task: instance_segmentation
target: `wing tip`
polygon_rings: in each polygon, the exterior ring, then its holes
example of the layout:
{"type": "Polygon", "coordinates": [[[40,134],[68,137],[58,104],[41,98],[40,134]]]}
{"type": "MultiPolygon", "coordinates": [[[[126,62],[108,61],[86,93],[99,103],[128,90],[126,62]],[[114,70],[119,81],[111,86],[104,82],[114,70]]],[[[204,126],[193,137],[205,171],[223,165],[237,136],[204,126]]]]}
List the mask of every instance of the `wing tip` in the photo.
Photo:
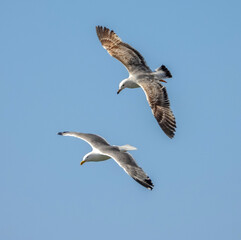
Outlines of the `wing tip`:
{"type": "Polygon", "coordinates": [[[58,132],[57,135],[64,135],[69,132],[67,131],[63,131],[65,132],[58,132]]]}
{"type": "Polygon", "coordinates": [[[146,187],[150,190],[153,190],[154,186],[150,178],[148,177],[146,180],[145,178],[145,182],[150,186],[146,187]]]}
{"type": "Polygon", "coordinates": [[[159,123],[160,126],[164,132],[170,139],[174,138],[177,126],[176,125],[176,121],[174,115],[172,115],[172,118],[167,118],[166,117],[165,122],[163,122],[159,123]]]}
{"type": "Polygon", "coordinates": [[[110,32],[110,29],[107,28],[99,25],[97,25],[96,28],[97,35],[98,34],[106,32],[110,32]]]}
{"type": "Polygon", "coordinates": [[[97,32],[103,29],[103,27],[99,25],[98,26],[97,24],[96,29],[97,32]]]}
{"type": "Polygon", "coordinates": [[[173,139],[175,137],[175,133],[171,134],[173,135],[166,135],[171,139],[173,139]]]}
{"type": "MultiPolygon", "coordinates": [[[[169,106],[169,101],[167,102],[166,100],[166,107],[158,106],[155,107],[153,114],[157,121],[159,125],[164,132],[168,137],[172,139],[175,135],[176,129],[176,120],[174,115],[172,111],[169,106]]],[[[166,98],[168,101],[167,97],[166,95],[166,98]]]]}
{"type": "Polygon", "coordinates": [[[138,178],[133,177],[133,179],[146,188],[150,190],[151,190],[155,187],[154,186],[150,178],[147,176],[147,178],[143,180],[139,180],[138,178]]]}
{"type": "Polygon", "coordinates": [[[98,25],[97,24],[96,29],[97,31],[101,31],[99,30],[104,31],[108,31],[112,32],[114,31],[109,29],[109,28],[98,25]]]}
{"type": "Polygon", "coordinates": [[[173,139],[175,135],[176,129],[176,125],[174,126],[169,126],[171,125],[164,126],[162,125],[161,127],[165,134],[171,139],[173,139]]]}
{"type": "Polygon", "coordinates": [[[121,40],[114,31],[115,30],[110,30],[109,28],[98,25],[96,27],[96,32],[98,37],[102,44],[103,46],[103,41],[107,41],[107,39],[111,39],[117,43],[117,42],[121,42],[121,40]]]}
{"type": "Polygon", "coordinates": [[[165,127],[167,126],[160,125],[165,134],[171,139],[173,139],[175,135],[176,129],[175,130],[176,127],[175,125],[175,128],[169,127],[171,126],[165,127]]]}

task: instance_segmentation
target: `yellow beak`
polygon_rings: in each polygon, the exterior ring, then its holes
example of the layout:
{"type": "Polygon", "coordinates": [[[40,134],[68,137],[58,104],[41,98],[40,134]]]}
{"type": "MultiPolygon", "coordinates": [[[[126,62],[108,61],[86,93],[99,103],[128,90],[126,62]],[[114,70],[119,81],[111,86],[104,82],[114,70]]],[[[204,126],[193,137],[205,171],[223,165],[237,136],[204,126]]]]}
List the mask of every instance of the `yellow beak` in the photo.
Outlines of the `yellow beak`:
{"type": "Polygon", "coordinates": [[[82,161],[81,161],[80,165],[82,165],[87,161],[84,160],[82,161]]]}

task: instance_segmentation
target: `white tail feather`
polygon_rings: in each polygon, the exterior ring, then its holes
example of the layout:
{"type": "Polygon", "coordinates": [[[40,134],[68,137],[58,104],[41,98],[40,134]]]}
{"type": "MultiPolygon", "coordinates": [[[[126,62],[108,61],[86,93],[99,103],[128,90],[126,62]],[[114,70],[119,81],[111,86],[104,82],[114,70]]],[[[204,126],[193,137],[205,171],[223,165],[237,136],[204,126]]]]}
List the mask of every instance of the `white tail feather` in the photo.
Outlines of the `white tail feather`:
{"type": "Polygon", "coordinates": [[[119,150],[124,152],[133,150],[137,150],[137,148],[128,144],[122,146],[118,146],[119,150]]]}

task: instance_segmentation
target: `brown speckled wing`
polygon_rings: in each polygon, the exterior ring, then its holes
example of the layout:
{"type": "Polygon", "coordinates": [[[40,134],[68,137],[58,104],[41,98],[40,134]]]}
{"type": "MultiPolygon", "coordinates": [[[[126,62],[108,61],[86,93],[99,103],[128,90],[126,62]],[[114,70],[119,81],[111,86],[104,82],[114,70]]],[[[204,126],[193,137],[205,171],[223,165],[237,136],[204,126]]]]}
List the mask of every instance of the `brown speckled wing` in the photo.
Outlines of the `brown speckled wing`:
{"type": "Polygon", "coordinates": [[[175,134],[176,124],[175,118],[173,113],[170,108],[170,105],[166,88],[156,81],[140,81],[139,84],[141,86],[145,93],[149,104],[152,110],[152,112],[156,119],[159,125],[166,134],[168,137],[173,138],[175,134]]]}
{"type": "Polygon", "coordinates": [[[107,50],[110,55],[117,59],[124,64],[130,74],[133,74],[137,72],[151,72],[150,68],[147,65],[144,59],[140,53],[129,45],[125,43],[115,34],[113,30],[109,30],[108,28],[100,26],[97,26],[96,29],[97,35],[103,47],[107,50]]]}

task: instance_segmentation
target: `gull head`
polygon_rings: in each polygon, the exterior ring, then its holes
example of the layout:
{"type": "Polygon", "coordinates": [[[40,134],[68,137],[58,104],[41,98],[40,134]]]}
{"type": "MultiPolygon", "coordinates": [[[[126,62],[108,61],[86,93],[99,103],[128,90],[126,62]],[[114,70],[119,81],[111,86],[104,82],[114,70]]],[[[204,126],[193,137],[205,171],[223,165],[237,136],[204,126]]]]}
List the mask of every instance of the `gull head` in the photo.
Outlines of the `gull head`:
{"type": "Polygon", "coordinates": [[[118,94],[124,89],[127,87],[128,87],[129,79],[125,79],[121,81],[119,85],[119,90],[118,88],[117,94],[118,94]]]}
{"type": "Polygon", "coordinates": [[[83,159],[80,163],[80,165],[82,165],[86,162],[92,161],[91,153],[86,154],[83,158],[83,159]]]}
{"type": "Polygon", "coordinates": [[[118,89],[117,94],[119,94],[123,89],[128,88],[139,88],[140,86],[134,81],[132,77],[129,77],[129,78],[122,80],[119,85],[119,91],[118,89]]]}
{"type": "Polygon", "coordinates": [[[82,161],[81,161],[80,165],[82,165],[86,162],[96,162],[103,161],[109,159],[110,159],[110,157],[106,155],[96,152],[93,151],[89,153],[84,156],[82,161]]]}

